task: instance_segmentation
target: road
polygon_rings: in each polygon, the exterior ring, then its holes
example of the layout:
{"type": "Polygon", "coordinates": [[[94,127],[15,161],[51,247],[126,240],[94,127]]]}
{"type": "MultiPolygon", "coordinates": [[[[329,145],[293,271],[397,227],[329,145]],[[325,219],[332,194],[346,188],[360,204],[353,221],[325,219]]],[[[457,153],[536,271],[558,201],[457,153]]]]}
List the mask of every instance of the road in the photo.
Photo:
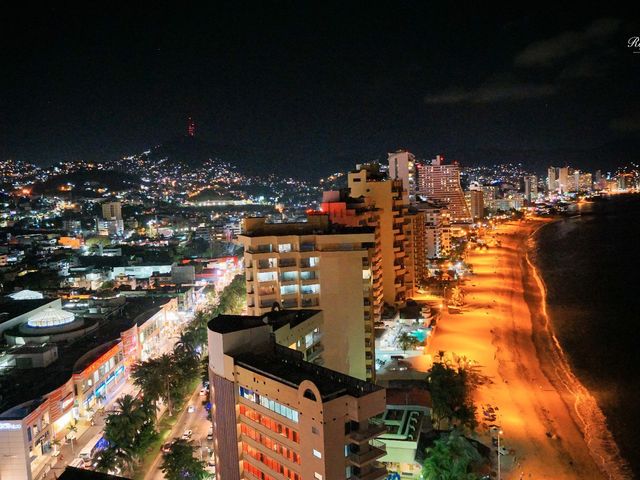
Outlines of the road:
{"type": "MultiPolygon", "coordinates": [[[[207,412],[204,405],[208,400],[208,396],[200,396],[201,385],[199,384],[190,397],[184,408],[181,412],[176,413],[179,417],[172,430],[167,438],[167,443],[173,439],[180,438],[186,430],[192,430],[191,443],[197,447],[196,456],[200,455],[201,459],[207,461],[212,442],[207,440],[208,431],[211,424],[207,417],[207,412]],[[188,412],[189,405],[195,406],[195,411],[191,413],[188,412]]],[[[156,457],[151,467],[144,477],[145,480],[163,480],[164,476],[160,469],[162,462],[162,453],[160,452],[156,457]]]]}

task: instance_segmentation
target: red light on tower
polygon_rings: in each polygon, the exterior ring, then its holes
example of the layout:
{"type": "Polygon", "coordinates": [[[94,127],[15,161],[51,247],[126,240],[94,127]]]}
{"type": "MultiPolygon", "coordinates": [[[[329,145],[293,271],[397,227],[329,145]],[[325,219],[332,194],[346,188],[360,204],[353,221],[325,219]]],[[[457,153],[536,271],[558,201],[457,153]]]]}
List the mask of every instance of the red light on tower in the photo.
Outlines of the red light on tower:
{"type": "Polygon", "coordinates": [[[191,117],[189,117],[188,122],[188,127],[187,129],[189,138],[190,137],[194,137],[195,135],[195,123],[191,117]]]}

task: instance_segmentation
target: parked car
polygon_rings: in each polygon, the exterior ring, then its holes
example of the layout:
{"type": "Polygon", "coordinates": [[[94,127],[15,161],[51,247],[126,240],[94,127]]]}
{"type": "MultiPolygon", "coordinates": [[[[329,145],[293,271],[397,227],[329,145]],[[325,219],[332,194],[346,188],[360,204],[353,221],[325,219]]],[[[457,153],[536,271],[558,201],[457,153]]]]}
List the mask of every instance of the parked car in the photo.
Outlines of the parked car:
{"type": "Polygon", "coordinates": [[[195,406],[193,405],[189,405],[188,408],[188,413],[194,413],[195,411],[195,406]]]}
{"type": "Polygon", "coordinates": [[[188,430],[185,430],[182,436],[182,439],[187,440],[189,440],[191,437],[193,433],[194,432],[190,429],[186,429],[188,430]]]}
{"type": "Polygon", "coordinates": [[[162,450],[163,453],[167,453],[171,451],[171,449],[172,443],[168,442],[164,444],[163,443],[162,450]]]}

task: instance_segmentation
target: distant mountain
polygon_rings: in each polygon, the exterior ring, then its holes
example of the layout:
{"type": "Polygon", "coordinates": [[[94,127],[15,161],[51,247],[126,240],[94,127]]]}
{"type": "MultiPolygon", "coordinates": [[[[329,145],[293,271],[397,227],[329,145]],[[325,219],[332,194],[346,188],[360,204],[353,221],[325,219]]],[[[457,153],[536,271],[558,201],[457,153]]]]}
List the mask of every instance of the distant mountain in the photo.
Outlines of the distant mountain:
{"type": "Polygon", "coordinates": [[[197,137],[192,137],[184,135],[169,140],[153,148],[147,156],[151,161],[162,162],[167,165],[180,164],[194,168],[201,168],[210,159],[232,164],[242,173],[253,175],[269,173],[273,170],[261,158],[258,152],[254,152],[249,149],[228,145],[212,143],[197,137]]]}

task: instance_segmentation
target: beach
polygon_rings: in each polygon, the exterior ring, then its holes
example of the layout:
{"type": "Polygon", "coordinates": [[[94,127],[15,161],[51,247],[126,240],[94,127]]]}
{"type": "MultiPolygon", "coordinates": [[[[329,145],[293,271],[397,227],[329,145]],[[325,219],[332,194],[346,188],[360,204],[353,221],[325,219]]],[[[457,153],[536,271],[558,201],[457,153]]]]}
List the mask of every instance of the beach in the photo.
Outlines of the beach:
{"type": "MultiPolygon", "coordinates": [[[[503,432],[501,442],[511,453],[503,458],[503,478],[568,479],[620,479],[631,478],[624,468],[616,446],[594,398],[572,373],[561,347],[555,336],[546,310],[544,285],[528,254],[533,242],[532,233],[551,220],[530,220],[501,225],[492,233],[501,245],[484,251],[471,251],[466,261],[473,266],[474,274],[463,285],[466,305],[460,314],[443,314],[426,353],[433,355],[440,351],[451,352],[477,362],[480,372],[488,380],[473,393],[482,423],[482,406],[490,405],[496,409],[497,418],[494,423],[499,424],[503,432]]],[[[488,442],[488,431],[479,428],[480,438],[488,442]]]]}

